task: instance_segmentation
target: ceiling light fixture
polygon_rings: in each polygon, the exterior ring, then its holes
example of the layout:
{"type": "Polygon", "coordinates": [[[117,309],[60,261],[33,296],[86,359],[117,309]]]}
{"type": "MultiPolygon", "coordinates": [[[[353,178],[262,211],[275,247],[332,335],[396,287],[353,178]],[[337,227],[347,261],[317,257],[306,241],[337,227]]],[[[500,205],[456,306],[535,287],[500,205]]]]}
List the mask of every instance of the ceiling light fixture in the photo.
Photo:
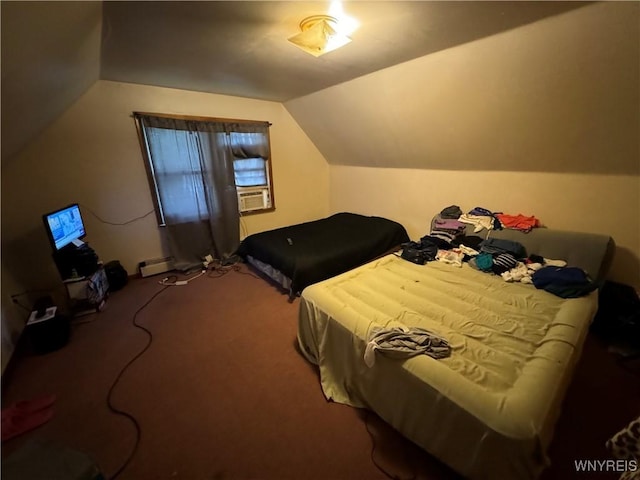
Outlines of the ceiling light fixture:
{"type": "Polygon", "coordinates": [[[301,21],[300,26],[301,32],[289,38],[288,40],[306,52],[317,57],[341,47],[351,42],[351,38],[340,32],[338,21],[335,17],[327,15],[315,15],[306,18],[301,21]]]}

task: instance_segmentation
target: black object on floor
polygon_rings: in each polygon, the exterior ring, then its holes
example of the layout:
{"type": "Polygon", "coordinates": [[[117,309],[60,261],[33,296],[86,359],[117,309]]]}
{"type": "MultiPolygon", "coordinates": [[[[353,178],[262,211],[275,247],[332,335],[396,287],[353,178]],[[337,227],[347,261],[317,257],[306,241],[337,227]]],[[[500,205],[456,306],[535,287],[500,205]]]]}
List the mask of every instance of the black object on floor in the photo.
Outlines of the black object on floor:
{"type": "Polygon", "coordinates": [[[640,352],[640,297],[633,287],[618,282],[606,281],[599,294],[599,308],[592,325],[591,330],[609,345],[616,348],[631,352],[640,352]]]}
{"type": "Polygon", "coordinates": [[[117,259],[104,264],[104,268],[109,286],[109,291],[116,291],[121,289],[127,284],[128,280],[128,274],[127,272],[117,259]]]}
{"type": "Polygon", "coordinates": [[[68,342],[70,335],[70,319],[65,315],[57,314],[51,318],[31,324],[27,325],[25,330],[29,339],[33,351],[37,354],[45,354],[59,349],[65,346],[68,342]]]}
{"type": "Polygon", "coordinates": [[[56,444],[46,440],[36,439],[29,441],[19,449],[2,461],[2,480],[104,480],[105,478],[98,467],[90,457],[82,452],[56,444]]]}

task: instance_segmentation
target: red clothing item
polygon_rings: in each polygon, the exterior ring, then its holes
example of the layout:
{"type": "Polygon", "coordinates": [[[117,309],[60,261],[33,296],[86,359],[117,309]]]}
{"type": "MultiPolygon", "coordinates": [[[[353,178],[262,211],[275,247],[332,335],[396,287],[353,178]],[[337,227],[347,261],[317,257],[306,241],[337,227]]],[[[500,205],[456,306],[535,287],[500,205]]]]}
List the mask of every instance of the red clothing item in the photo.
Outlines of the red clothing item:
{"type": "Polygon", "coordinates": [[[515,215],[511,215],[498,213],[500,214],[494,214],[500,221],[504,228],[520,230],[525,232],[529,232],[533,228],[540,227],[540,221],[534,216],[528,217],[521,214],[515,215]]]}

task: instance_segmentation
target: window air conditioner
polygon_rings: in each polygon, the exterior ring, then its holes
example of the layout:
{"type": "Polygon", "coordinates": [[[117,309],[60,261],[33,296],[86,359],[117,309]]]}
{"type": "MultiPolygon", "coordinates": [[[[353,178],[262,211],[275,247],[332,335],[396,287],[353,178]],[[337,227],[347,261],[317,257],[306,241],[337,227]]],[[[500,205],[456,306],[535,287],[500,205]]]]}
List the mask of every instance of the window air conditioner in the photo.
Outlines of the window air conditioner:
{"type": "Polygon", "coordinates": [[[239,208],[241,213],[269,208],[269,197],[268,188],[261,188],[257,190],[238,192],[238,198],[239,208]]]}

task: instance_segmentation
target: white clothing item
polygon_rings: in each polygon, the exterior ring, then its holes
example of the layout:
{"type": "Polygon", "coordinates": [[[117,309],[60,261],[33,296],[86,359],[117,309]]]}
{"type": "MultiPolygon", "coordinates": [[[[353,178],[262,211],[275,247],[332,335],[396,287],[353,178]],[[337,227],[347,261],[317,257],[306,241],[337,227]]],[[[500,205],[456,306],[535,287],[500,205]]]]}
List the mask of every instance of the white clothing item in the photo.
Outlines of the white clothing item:
{"type": "Polygon", "coordinates": [[[480,253],[474,249],[473,249],[462,244],[460,245],[459,246],[459,250],[464,254],[470,256],[476,256],[480,253]]]}
{"type": "Polygon", "coordinates": [[[465,223],[475,225],[474,233],[479,233],[484,227],[488,230],[493,230],[493,217],[489,216],[481,216],[475,215],[463,214],[459,217],[458,221],[465,223]]]}
{"type": "Polygon", "coordinates": [[[565,267],[567,264],[567,262],[563,260],[556,260],[552,259],[544,258],[544,265],[547,266],[565,267]]]}
{"type": "Polygon", "coordinates": [[[519,282],[529,284],[533,283],[532,279],[532,275],[543,266],[539,263],[525,264],[522,262],[518,262],[516,266],[508,271],[502,273],[501,276],[506,282],[519,282]]]}
{"type": "Polygon", "coordinates": [[[505,281],[510,282],[520,282],[522,278],[528,275],[528,270],[526,266],[522,262],[518,262],[516,267],[502,273],[501,276],[505,281]]]}
{"type": "Polygon", "coordinates": [[[462,261],[464,257],[464,253],[459,249],[445,250],[439,249],[436,256],[436,260],[440,261],[444,263],[451,264],[462,268],[462,261]]]}

